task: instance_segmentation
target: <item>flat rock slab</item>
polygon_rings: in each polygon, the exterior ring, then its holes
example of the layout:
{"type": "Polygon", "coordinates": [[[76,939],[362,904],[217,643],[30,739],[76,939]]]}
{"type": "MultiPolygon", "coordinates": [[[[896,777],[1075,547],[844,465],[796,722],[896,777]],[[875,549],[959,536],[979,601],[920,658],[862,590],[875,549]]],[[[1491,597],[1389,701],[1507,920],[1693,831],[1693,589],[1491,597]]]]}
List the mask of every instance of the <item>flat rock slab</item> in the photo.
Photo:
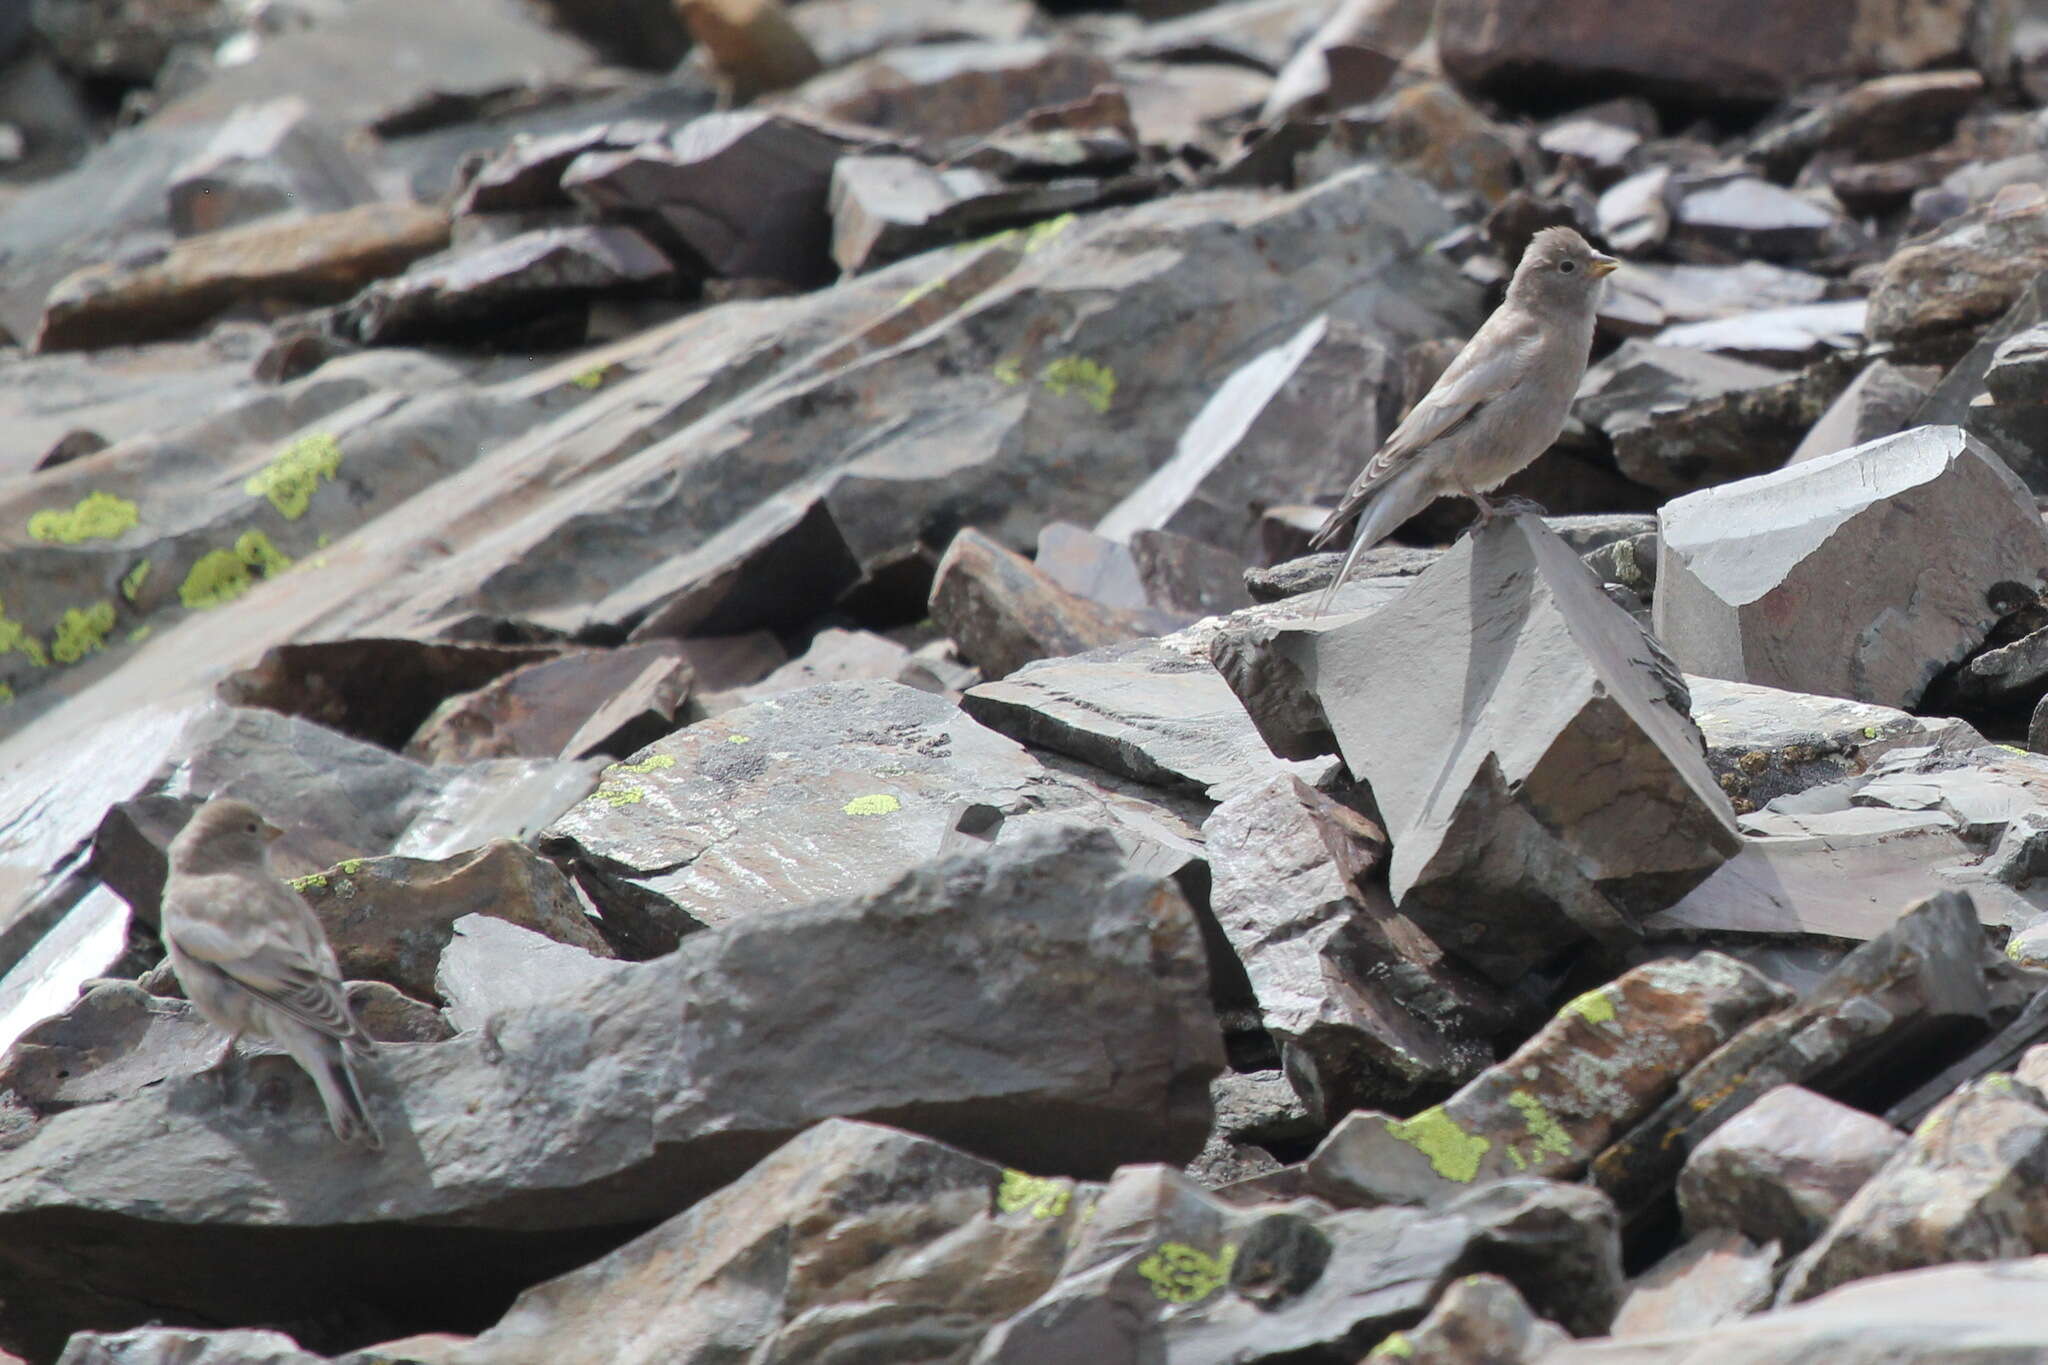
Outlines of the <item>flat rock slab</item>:
{"type": "Polygon", "coordinates": [[[336,1148],[309,1083],[286,1057],[251,1058],[44,1119],[0,1157],[0,1257],[11,1285],[0,1340],[49,1359],[70,1331],[172,1316],[216,1322],[319,1323],[338,1296],[382,1304],[392,1335],[447,1323],[452,1294],[502,1295],[617,1246],[619,1226],[674,1212],[718,1188],[797,1133],[834,1113],[894,1121],[1029,1169],[1102,1177],[1121,1163],[1191,1159],[1211,1126],[1207,1084],[1223,1061],[1197,919],[1171,883],[1132,872],[1109,836],[1068,827],[923,867],[875,895],[834,901],[701,934],[668,956],[496,1015],[489,1027],[442,1043],[384,1047],[364,1070],[368,1100],[386,1136],[382,1154],[336,1148]],[[74,1273],[80,1255],[96,1266],[89,1281],[74,1273]]]}
{"type": "Polygon", "coordinates": [[[1788,468],[1688,495],[1665,505],[1660,514],[1660,552],[1653,620],[1657,632],[1686,671],[1903,707],[1914,705],[1934,679],[1977,647],[2008,606],[2002,594],[2027,595],[2048,579],[2048,532],[2026,488],[1994,454],[1956,427],[1920,428],[1788,468]]]}
{"type": "Polygon", "coordinates": [[[1588,934],[1618,944],[1633,940],[1639,921],[1677,900],[1737,850],[1740,840],[1726,799],[1707,767],[1680,678],[1632,618],[1610,600],[1572,550],[1534,516],[1505,517],[1454,546],[1391,605],[1305,642],[1300,672],[1320,700],[1351,772],[1370,783],[1394,845],[1389,882],[1399,908],[1453,953],[1504,985],[1588,934]]]}

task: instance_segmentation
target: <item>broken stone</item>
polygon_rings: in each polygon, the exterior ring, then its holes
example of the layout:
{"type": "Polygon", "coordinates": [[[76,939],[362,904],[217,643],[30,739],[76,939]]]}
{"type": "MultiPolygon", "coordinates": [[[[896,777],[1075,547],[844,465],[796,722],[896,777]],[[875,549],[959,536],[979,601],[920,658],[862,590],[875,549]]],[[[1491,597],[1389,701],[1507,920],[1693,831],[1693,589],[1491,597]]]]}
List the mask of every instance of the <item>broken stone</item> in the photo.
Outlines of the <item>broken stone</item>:
{"type": "Polygon", "coordinates": [[[1062,589],[1032,564],[971,527],[955,536],[939,566],[930,597],[931,616],[987,678],[1002,679],[1032,661],[1074,654],[1144,634],[1149,623],[1143,614],[1101,606],[1062,589]]]}
{"type": "Polygon", "coordinates": [[[832,259],[844,270],[858,273],[944,243],[1106,202],[1146,197],[1150,190],[1141,176],[1110,180],[1076,177],[1020,184],[1008,183],[989,171],[962,164],[936,169],[911,156],[843,156],[833,170],[830,191],[832,259]]]}
{"type": "Polygon", "coordinates": [[[1342,1120],[1306,1164],[1307,1190],[1342,1205],[1441,1204],[1478,1184],[1522,1174],[1571,1179],[1618,1134],[1658,1108],[1690,1069],[1751,1022],[1785,1005],[1791,996],[1742,963],[1713,952],[1683,962],[1659,961],[1634,968],[1611,984],[1574,1000],[1515,1053],[1468,1084],[1443,1103],[1406,1120],[1369,1110],[1342,1120]]]}
{"type": "Polygon", "coordinates": [[[620,971],[620,965],[609,958],[609,950],[597,951],[524,926],[510,918],[478,911],[450,921],[433,970],[433,999],[443,1004],[448,1023],[457,1034],[485,1027],[492,1017],[549,996],[564,994],[583,983],[607,979],[620,971]]]}
{"type": "Polygon", "coordinates": [[[656,562],[634,580],[616,587],[594,606],[571,606],[574,616],[543,618],[578,627],[591,620],[630,623],[630,640],[641,642],[698,636],[735,636],[761,629],[795,629],[824,611],[861,577],[861,567],[824,500],[800,491],[768,498],[693,549],[656,562]]]}
{"type": "Polygon", "coordinates": [[[1611,1326],[1611,1335],[1617,1339],[1652,1336],[1667,1332],[1696,1331],[1735,1321],[1768,1306],[1774,1290],[1773,1271],[1781,1256],[1775,1242],[1760,1247],[1739,1233],[1725,1227],[1692,1237],[1632,1282],[1611,1326]]]}
{"type": "Polygon", "coordinates": [[[344,309],[339,324],[363,344],[382,345],[426,340],[489,339],[509,324],[540,320],[608,293],[664,290],[675,278],[675,267],[640,234],[623,226],[555,228],[529,232],[492,245],[425,262],[356,296],[344,309]]]}
{"type": "MultiPolygon", "coordinates": [[[[700,698],[696,707],[704,715],[714,715],[802,688],[828,683],[890,678],[914,686],[903,675],[910,667],[911,652],[894,641],[869,632],[849,631],[834,627],[817,633],[803,653],[752,684],[726,692],[700,698]]],[[[944,693],[943,685],[922,689],[944,693]]]]}
{"type": "Polygon", "coordinates": [[[1714,1228],[1732,1228],[1758,1243],[1778,1242],[1789,1255],[1807,1247],[1906,1139],[1885,1121],[1789,1084],[1767,1092],[1694,1149],[1678,1177],[1678,1196],[1688,1231],[1696,1234],[1714,1228]]]}
{"type": "Polygon", "coordinates": [[[454,696],[435,710],[405,746],[407,755],[432,763],[499,757],[620,757],[645,746],[675,727],[691,682],[690,666],[674,646],[656,643],[603,651],[577,651],[508,672],[479,690],[454,696]]]}
{"type": "Polygon", "coordinates": [[[1273,125],[1322,101],[1335,108],[1376,98],[1380,89],[1353,78],[1342,82],[1342,99],[1333,100],[1332,50],[1340,48],[1378,53],[1384,61],[1376,76],[1378,86],[1384,87],[1402,61],[1414,55],[1425,66],[1434,65],[1434,57],[1426,52],[1433,17],[1417,6],[1380,0],[1345,0],[1329,12],[1315,32],[1296,47],[1279,71],[1259,115],[1260,124],[1273,125]]]}
{"type": "Polygon", "coordinates": [[[2048,532],[2021,482],[1989,451],[1957,428],[1921,428],[1779,471],[1701,491],[1668,503],[1661,512],[1655,631],[1686,671],[1909,708],[1944,669],[1968,656],[2002,614],[1992,602],[2001,583],[2032,593],[2048,578],[2048,532]],[[1902,547],[1936,536],[1940,549],[1908,553],[1902,547]],[[1931,582],[1921,570],[1934,556],[1945,571],[1931,582]]]}
{"type": "Polygon", "coordinates": [[[1535,517],[1502,518],[1452,548],[1391,606],[1303,641],[1301,673],[1317,695],[1352,773],[1370,783],[1395,847],[1389,877],[1397,905],[1437,941],[1496,981],[1509,983],[1585,935],[1618,945],[1634,940],[1639,922],[1690,890],[1739,847],[1731,810],[1707,768],[1679,678],[1628,614],[1610,602],[1571,550],[1535,517]],[[1486,678],[1483,699],[1412,685],[1419,676],[1486,678]],[[1495,732],[1488,720],[1512,715],[1513,724],[1495,732]]]}
{"type": "Polygon", "coordinates": [[[1350,110],[1333,118],[1323,143],[1300,159],[1296,174],[1312,180],[1359,161],[1385,161],[1452,196],[1475,196],[1486,205],[1500,205],[1521,184],[1529,157],[1526,135],[1511,126],[1494,122],[1449,84],[1426,80],[1386,94],[1365,107],[1350,110]]]}
{"type": "Polygon", "coordinates": [[[1362,1365],[1391,1365],[1392,1361],[1415,1365],[1465,1365],[1476,1360],[1493,1365],[1533,1365],[1546,1350],[1570,1340],[1569,1334],[1555,1324],[1537,1316],[1513,1285],[1497,1276],[1480,1274],[1456,1280],[1417,1327],[1392,1334],[1364,1358],[1362,1365]]]}
{"type": "Polygon", "coordinates": [[[1914,414],[1928,398],[1941,376],[1936,367],[1896,365],[1882,358],[1870,362],[1812,425],[1785,463],[1798,464],[1900,432],[1913,424],[1914,414]]]}
{"type": "Polygon", "coordinates": [[[572,132],[540,136],[516,134],[508,144],[477,165],[467,176],[453,208],[458,218],[475,214],[524,212],[570,207],[574,202],[561,188],[562,173],[585,152],[626,148],[661,138],[667,126],[650,121],[633,120],[592,125],[572,132]]]}
{"type": "Polygon", "coordinates": [[[1746,156],[1779,182],[1789,182],[1806,160],[1824,149],[1841,149],[1860,161],[1882,161],[1932,149],[1950,136],[1958,119],[1976,103],[1986,87],[1983,76],[1974,70],[1913,72],[1865,82],[1827,100],[1815,108],[1753,140],[1746,156]]]}
{"type": "Polygon", "coordinates": [[[1129,536],[1134,568],[1144,588],[1149,606],[1188,621],[1223,614],[1251,605],[1243,583],[1242,560],[1237,554],[1201,540],[1160,529],[1139,529],[1129,536]]]}
{"type": "Polygon", "coordinates": [[[1597,313],[1601,330],[1624,336],[1647,336],[1666,328],[1822,303],[1827,297],[1830,282],[1822,276],[1756,260],[1731,265],[1665,264],[1628,261],[1610,278],[1597,313]]]}
{"type": "Polygon", "coordinates": [[[1127,96],[1119,87],[1105,85],[1083,100],[1038,109],[987,137],[952,159],[952,164],[968,166],[1011,179],[1039,179],[1063,175],[1115,175],[1130,169],[1138,157],[1138,137],[1127,96]]]}
{"type": "Polygon", "coordinates": [[[1652,344],[1724,354],[1769,365],[1796,366],[1819,360],[1834,352],[1861,350],[1867,309],[1863,300],[1848,300],[1753,312],[1707,322],[1679,324],[1665,329],[1651,337],[1652,344]]]}
{"type": "Polygon", "coordinates": [[[112,1099],[174,1076],[195,1076],[219,1062],[224,1051],[222,1034],[190,1007],[154,996],[132,982],[111,982],[90,988],[71,1008],[26,1030],[0,1060],[0,1092],[39,1118],[112,1099]]]}
{"type": "Polygon", "coordinates": [[[372,184],[333,131],[315,122],[311,107],[301,98],[291,96],[240,109],[224,123],[202,152],[175,172],[167,193],[171,227],[180,238],[208,233],[288,212],[296,216],[342,210],[378,198],[372,184]]]}
{"type": "Polygon", "coordinates": [[[181,241],[152,263],[90,267],[66,278],[51,291],[34,344],[38,352],[87,349],[177,335],[234,306],[268,299],[300,307],[340,302],[368,283],[403,270],[410,263],[447,245],[450,221],[444,211],[411,204],[374,203],[298,219],[258,222],[181,241]]]}
{"type": "Polygon", "coordinates": [[[1115,79],[1108,65],[1088,52],[1039,40],[1005,43],[939,43],[884,52],[811,81],[788,101],[843,121],[882,129],[940,150],[961,147],[1043,107],[1078,102],[1115,79]]]}
{"type": "Polygon", "coordinates": [[[2035,185],[2002,192],[1992,203],[1945,227],[1940,236],[1903,246],[1888,259],[1869,298],[1868,330],[1872,339],[1901,345],[1938,342],[1957,333],[1992,322],[2017,300],[2023,290],[2048,266],[2048,200],[2035,185]]]}

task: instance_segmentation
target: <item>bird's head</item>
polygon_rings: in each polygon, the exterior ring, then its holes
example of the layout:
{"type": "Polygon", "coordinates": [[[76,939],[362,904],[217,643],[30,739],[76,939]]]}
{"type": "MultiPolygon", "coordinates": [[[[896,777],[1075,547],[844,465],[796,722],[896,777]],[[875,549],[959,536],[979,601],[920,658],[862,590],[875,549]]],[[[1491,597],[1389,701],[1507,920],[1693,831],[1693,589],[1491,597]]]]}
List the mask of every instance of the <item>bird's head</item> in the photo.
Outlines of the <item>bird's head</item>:
{"type": "Polygon", "coordinates": [[[201,806],[168,848],[172,869],[198,873],[218,868],[266,867],[269,847],[284,832],[263,818],[248,802],[230,798],[216,798],[201,806]]]}
{"type": "Polygon", "coordinates": [[[1526,249],[1509,286],[1509,301],[1546,313],[1589,314],[1597,298],[1601,280],[1621,265],[1618,260],[1594,249],[1580,234],[1568,227],[1553,227],[1537,232],[1526,249]]]}

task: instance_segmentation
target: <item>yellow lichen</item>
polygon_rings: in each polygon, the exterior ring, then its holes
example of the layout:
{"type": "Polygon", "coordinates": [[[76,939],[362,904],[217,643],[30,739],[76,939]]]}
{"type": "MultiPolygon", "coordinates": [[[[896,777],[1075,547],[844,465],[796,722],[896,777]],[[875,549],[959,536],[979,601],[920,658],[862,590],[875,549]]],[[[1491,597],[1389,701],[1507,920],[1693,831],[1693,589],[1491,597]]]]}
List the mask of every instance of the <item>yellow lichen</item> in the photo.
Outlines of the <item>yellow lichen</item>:
{"type": "Polygon", "coordinates": [[[0,706],[9,706],[16,700],[16,695],[12,686],[4,681],[0,681],[0,706]]]}
{"type": "Polygon", "coordinates": [[[592,795],[591,799],[615,808],[640,803],[644,798],[644,790],[630,785],[601,785],[592,795]]]}
{"type": "Polygon", "coordinates": [[[252,530],[238,537],[233,550],[212,550],[196,561],[180,587],[180,599],[187,608],[206,609],[221,606],[239,597],[254,585],[256,572],[269,579],[290,568],[292,563],[262,532],[252,530]]]}
{"type": "Polygon", "coordinates": [[[993,376],[1004,385],[1014,386],[1022,382],[1022,373],[1021,360],[1015,357],[1006,357],[996,362],[992,369],[993,376]]]}
{"type": "Polygon", "coordinates": [[[577,374],[569,381],[574,387],[587,392],[596,390],[604,384],[608,376],[608,367],[600,365],[591,368],[577,374]]]}
{"type": "Polygon", "coordinates": [[[1084,357],[1064,356],[1051,361],[1040,373],[1041,384],[1058,397],[1073,391],[1099,413],[1106,413],[1111,406],[1117,387],[1117,377],[1109,367],[1084,357]]]}
{"type": "Polygon", "coordinates": [[[1206,1297],[1226,1283],[1235,1258],[1236,1246],[1227,1244],[1219,1254],[1212,1255],[1183,1243],[1167,1242],[1138,1263],[1138,1273],[1151,1283],[1154,1292],[1160,1299],[1177,1304],[1193,1303],[1206,1297]]]}
{"type": "Polygon", "coordinates": [[[152,561],[148,558],[142,558],[120,581],[120,589],[124,598],[131,603],[135,601],[152,568],[152,561]]]}
{"type": "Polygon", "coordinates": [[[1609,988],[1604,986],[1584,993],[1566,1004],[1560,1011],[1560,1015],[1569,1016],[1575,1015],[1591,1024],[1612,1023],[1617,1017],[1616,1001],[1609,988]]]}
{"type": "Polygon", "coordinates": [[[40,641],[20,623],[11,619],[6,615],[4,601],[0,601],[0,655],[16,652],[23,654],[35,668],[47,666],[48,658],[40,641]]]}
{"type": "Polygon", "coordinates": [[[1403,1333],[1398,1331],[1389,1335],[1366,1358],[1368,1362],[1379,1360],[1411,1359],[1415,1354],[1415,1348],[1411,1340],[1403,1333]]]}
{"type": "Polygon", "coordinates": [[[289,884],[293,889],[303,893],[309,890],[325,888],[328,883],[327,877],[321,873],[314,873],[289,880],[289,884]]]}
{"type": "Polygon", "coordinates": [[[91,492],[70,510],[47,509],[34,513],[28,521],[28,531],[36,541],[74,543],[92,539],[114,539],[136,526],[139,520],[137,504],[104,492],[91,492]]]}
{"type": "Polygon", "coordinates": [[[332,434],[321,433],[302,437],[290,444],[266,467],[245,481],[244,488],[247,493],[268,498],[279,513],[289,520],[296,520],[304,515],[321,479],[332,481],[337,475],[342,456],[337,440],[332,434]]]}
{"type": "MultiPolygon", "coordinates": [[[[1536,1096],[1525,1090],[1518,1089],[1509,1094],[1508,1103],[1520,1113],[1533,1141],[1531,1160],[1546,1153],[1562,1157],[1571,1157],[1575,1150],[1569,1135],[1536,1096]]],[[[1520,1155],[1511,1146],[1510,1155],[1520,1155]]]]}
{"type": "Polygon", "coordinates": [[[1027,1211],[1036,1219],[1058,1218],[1068,1210],[1072,1189],[1067,1183],[1054,1178],[1033,1176],[1019,1170],[1005,1169],[996,1196],[997,1209],[1004,1213],[1027,1211]]]}
{"type": "Polygon", "coordinates": [[[732,734],[727,737],[727,743],[742,744],[751,742],[751,737],[743,734],[732,734]]]}
{"type": "Polygon", "coordinates": [[[882,793],[859,796],[846,803],[843,808],[844,813],[855,816],[886,815],[897,812],[902,808],[898,798],[890,794],[882,793]]]}
{"type": "Polygon", "coordinates": [[[1075,213],[1068,212],[1034,225],[1026,231],[1023,247],[1024,254],[1029,255],[1044,247],[1077,221],[1075,213]]]}
{"type": "Polygon", "coordinates": [[[629,773],[644,774],[675,767],[677,762],[673,756],[665,754],[654,754],[638,763],[619,763],[611,765],[605,770],[609,773],[629,773]]]}
{"type": "Polygon", "coordinates": [[[1438,1175],[1460,1183],[1469,1183],[1476,1177],[1481,1159],[1493,1144],[1487,1138],[1466,1132],[1439,1105],[1425,1110],[1409,1119],[1390,1122],[1386,1127],[1389,1135],[1418,1149],[1427,1156],[1438,1175]]]}
{"type": "Polygon", "coordinates": [[[76,608],[66,610],[58,623],[50,649],[51,656],[59,663],[71,664],[102,648],[106,637],[115,624],[115,610],[111,602],[101,601],[81,610],[76,608]]]}

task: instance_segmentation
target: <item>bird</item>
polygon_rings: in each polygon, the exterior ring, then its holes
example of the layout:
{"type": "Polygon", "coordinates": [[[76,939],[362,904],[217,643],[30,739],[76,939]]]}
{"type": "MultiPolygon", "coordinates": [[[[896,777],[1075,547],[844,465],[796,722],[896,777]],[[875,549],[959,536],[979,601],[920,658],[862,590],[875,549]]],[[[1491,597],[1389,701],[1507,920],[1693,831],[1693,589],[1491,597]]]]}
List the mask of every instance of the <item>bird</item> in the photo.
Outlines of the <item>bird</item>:
{"type": "Polygon", "coordinates": [[[1381,446],[1310,541],[1311,550],[1329,543],[1354,516],[1361,519],[1340,569],[1319,600],[1314,615],[1322,615],[1361,555],[1438,496],[1463,495],[1475,503],[1483,527],[1497,511],[1484,495],[1539,456],[1558,437],[1584,373],[1591,346],[1600,281],[1619,266],[1619,260],[1596,250],[1570,227],[1550,227],[1535,234],[1517,266],[1501,304],[1381,446]]]}
{"type": "Polygon", "coordinates": [[[172,967],[189,1000],[203,1017],[230,1036],[230,1047],[246,1032],[277,1042],[315,1082],[333,1132],[343,1142],[381,1149],[381,1137],[364,1100],[353,1061],[375,1049],[355,1017],[344,988],[335,954],[312,908],[270,867],[270,846],[283,833],[243,800],[216,797],[204,803],[170,844],[161,915],[162,936],[172,967]]]}

